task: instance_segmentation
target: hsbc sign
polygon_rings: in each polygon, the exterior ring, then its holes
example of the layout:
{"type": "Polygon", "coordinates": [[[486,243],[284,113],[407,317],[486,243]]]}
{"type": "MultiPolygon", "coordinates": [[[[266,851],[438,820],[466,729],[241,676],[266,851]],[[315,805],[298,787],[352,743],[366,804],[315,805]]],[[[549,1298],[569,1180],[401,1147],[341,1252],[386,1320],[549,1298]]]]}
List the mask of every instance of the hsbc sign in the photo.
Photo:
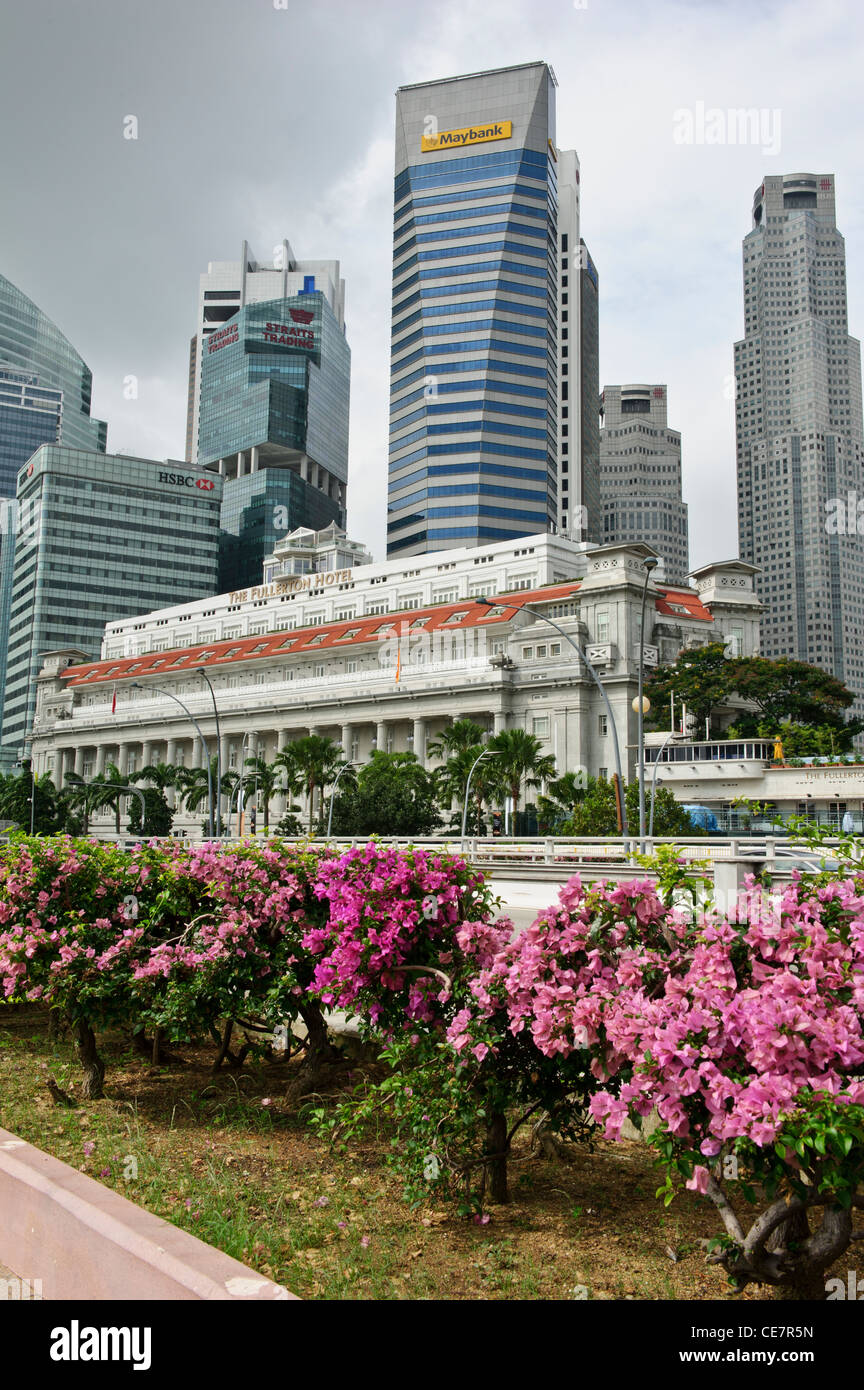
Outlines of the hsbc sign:
{"type": "Polygon", "coordinates": [[[210,478],[198,477],[194,475],[163,472],[159,472],[159,482],[176,486],[195,487],[203,491],[212,491],[215,487],[215,480],[210,478]]]}

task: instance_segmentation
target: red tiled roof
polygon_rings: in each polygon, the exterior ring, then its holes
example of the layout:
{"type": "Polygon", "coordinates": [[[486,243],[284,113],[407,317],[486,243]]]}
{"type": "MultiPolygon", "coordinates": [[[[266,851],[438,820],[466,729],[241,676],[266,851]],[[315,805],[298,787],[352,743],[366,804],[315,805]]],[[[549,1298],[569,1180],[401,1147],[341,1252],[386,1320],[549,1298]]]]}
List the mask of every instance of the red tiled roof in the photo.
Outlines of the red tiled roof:
{"type": "MultiPolygon", "coordinates": [[[[267,660],[277,654],[296,655],[306,650],[317,653],[335,648],[347,648],[380,641],[388,624],[396,630],[425,618],[424,631],[431,632],[444,628],[448,631],[506,623],[521,605],[565,599],[579,592],[579,581],[569,581],[515,594],[489,595],[497,607],[506,610],[497,617],[490,617],[488,608],[471,598],[458,602],[381,614],[370,614],[354,619],[278,631],[268,635],[261,634],[168,650],[71,666],[61,673],[72,687],[143,678],[150,675],[181,674],[202,667],[208,668],[267,660]],[[449,621],[455,613],[467,615],[458,624],[449,621]],[[346,641],[348,632],[356,634],[346,641]]],[[[687,605],[690,617],[711,621],[711,615],[692,593],[669,592],[670,600],[687,605]]],[[[658,598],[657,612],[673,612],[658,598]]]]}

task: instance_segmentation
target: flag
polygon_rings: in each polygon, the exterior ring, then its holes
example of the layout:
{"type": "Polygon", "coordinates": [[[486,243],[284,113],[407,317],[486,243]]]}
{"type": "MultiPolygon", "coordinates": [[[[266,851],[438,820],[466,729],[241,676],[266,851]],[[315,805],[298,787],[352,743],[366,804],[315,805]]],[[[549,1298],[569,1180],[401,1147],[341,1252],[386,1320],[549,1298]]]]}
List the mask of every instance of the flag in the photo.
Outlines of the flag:
{"type": "Polygon", "coordinates": [[[395,676],[395,682],[399,683],[401,676],[401,638],[397,650],[397,656],[395,676]]]}
{"type": "Polygon", "coordinates": [[[117,698],[117,689],[115,684],[113,688],[112,703],[111,709],[112,715],[116,712],[117,698]]]}

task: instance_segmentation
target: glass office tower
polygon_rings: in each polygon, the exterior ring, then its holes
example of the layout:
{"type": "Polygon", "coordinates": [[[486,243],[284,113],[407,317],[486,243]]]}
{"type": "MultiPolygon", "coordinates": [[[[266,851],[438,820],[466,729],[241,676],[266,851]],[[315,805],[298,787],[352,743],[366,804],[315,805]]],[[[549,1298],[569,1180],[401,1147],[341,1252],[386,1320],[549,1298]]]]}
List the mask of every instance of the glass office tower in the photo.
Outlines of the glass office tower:
{"type": "Polygon", "coordinates": [[[407,555],[554,530],[558,521],[557,462],[557,206],[554,75],[545,63],[535,63],[400,88],[397,95],[388,526],[388,556],[407,555]]]}
{"type": "Polygon", "coordinates": [[[98,658],[106,622],[214,594],[217,587],[221,479],[184,463],[170,463],[43,445],[20,473],[17,502],[19,513],[9,629],[8,669],[3,714],[3,750],[7,760],[17,758],[26,746],[35,707],[37,675],[45,652],[68,647],[98,658]]]}
{"type": "Polygon", "coordinates": [[[281,537],[298,527],[325,528],[331,521],[344,528],[348,462],[350,354],[344,331],[324,293],[316,291],[311,276],[308,291],[283,299],[250,303],[206,337],[203,347],[199,415],[199,461],[224,478],[221,584],[225,591],[259,583],[264,559],[281,537]]]}
{"type": "MultiPolygon", "coordinates": [[[[0,443],[0,496],[15,496],[17,471],[40,443],[59,442],[72,447],[105,452],[107,437],[107,424],[90,417],[92,374],[80,356],[52,321],[25,295],[0,274],[0,378],[7,383],[3,396],[12,396],[10,388],[14,382],[26,389],[19,406],[38,412],[40,399],[44,404],[46,416],[53,414],[59,392],[62,407],[59,430],[53,429],[50,419],[44,422],[51,437],[43,437],[30,447],[33,436],[33,419],[21,434],[17,464],[11,456],[12,441],[0,443]]],[[[15,428],[5,409],[0,416],[0,428],[15,428]]]]}
{"type": "MultiPolygon", "coordinates": [[[[15,499],[19,472],[38,448],[45,443],[63,444],[105,453],[108,425],[90,417],[92,376],[89,368],[55,324],[20,290],[0,274],[0,689],[5,688],[12,575],[19,513],[15,499]]],[[[0,770],[9,771],[11,764],[0,749],[0,770]]],[[[0,700],[0,728],[2,732],[2,704],[0,700]]]]}

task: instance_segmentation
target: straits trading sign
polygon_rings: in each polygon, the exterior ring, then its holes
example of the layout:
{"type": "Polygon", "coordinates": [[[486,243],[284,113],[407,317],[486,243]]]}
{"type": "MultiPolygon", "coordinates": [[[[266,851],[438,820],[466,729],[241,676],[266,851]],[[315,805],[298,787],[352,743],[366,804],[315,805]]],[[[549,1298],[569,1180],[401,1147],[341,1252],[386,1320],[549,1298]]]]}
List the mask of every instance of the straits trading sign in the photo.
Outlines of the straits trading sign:
{"type": "Polygon", "coordinates": [[[474,126],[427,134],[421,136],[421,152],[427,152],[462,147],[473,144],[512,138],[512,120],[505,120],[482,126],[474,126]]]}

